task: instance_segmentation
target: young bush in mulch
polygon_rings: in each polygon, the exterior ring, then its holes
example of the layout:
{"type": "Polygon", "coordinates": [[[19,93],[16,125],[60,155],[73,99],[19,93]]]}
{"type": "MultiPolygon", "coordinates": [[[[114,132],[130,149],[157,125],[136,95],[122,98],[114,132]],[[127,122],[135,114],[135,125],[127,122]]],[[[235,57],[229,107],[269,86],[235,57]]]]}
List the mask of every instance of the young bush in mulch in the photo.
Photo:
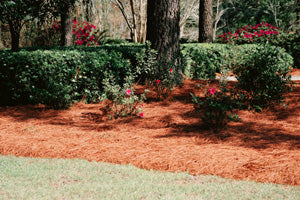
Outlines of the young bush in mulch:
{"type": "MultiPolygon", "coordinates": [[[[42,106],[23,106],[0,108],[0,154],[33,157],[62,158],[76,158],[122,164],[131,164],[142,168],[178,172],[187,171],[193,175],[202,174],[211,174],[234,179],[252,180],[262,182],[269,182],[294,185],[300,185],[300,82],[296,83],[293,91],[285,95],[289,105],[287,109],[277,106],[264,110],[260,113],[246,110],[237,112],[242,120],[238,122],[229,122],[226,128],[218,132],[214,132],[206,127],[203,123],[198,113],[194,111],[190,93],[204,96],[203,89],[197,88],[198,84],[207,84],[203,81],[194,81],[186,80],[181,88],[176,88],[170,99],[163,101],[153,101],[156,95],[150,92],[148,100],[144,105],[144,117],[136,117],[120,118],[116,120],[108,120],[101,111],[103,104],[87,104],[79,103],[67,110],[56,110],[48,109],[42,106]]],[[[218,82],[214,81],[211,86],[217,86],[218,82]]],[[[141,86],[137,91],[144,90],[141,86]]]]}

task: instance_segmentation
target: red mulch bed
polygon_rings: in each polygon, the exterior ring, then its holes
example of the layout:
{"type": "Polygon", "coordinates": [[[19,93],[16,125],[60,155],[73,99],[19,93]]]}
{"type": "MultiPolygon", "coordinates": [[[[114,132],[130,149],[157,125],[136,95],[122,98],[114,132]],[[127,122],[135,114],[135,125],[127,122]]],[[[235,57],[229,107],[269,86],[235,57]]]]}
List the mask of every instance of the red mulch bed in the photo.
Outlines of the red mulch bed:
{"type": "MultiPolygon", "coordinates": [[[[177,88],[174,92],[171,100],[160,102],[151,100],[144,104],[144,118],[133,117],[120,119],[111,121],[104,118],[100,109],[102,104],[87,104],[79,103],[67,110],[57,110],[47,109],[42,106],[23,106],[0,108],[0,154],[30,157],[65,158],[76,158],[122,164],[131,164],[141,168],[181,172],[187,171],[192,174],[212,174],[228,178],[295,185],[300,185],[300,81],[296,85],[294,91],[286,95],[290,108],[284,109],[278,106],[259,113],[254,113],[250,111],[239,111],[242,122],[230,122],[227,128],[217,133],[206,129],[200,118],[198,113],[194,112],[191,101],[190,92],[200,92],[196,85],[204,82],[186,80],[182,88],[177,88]]],[[[216,80],[213,85],[217,84],[216,80]]]]}

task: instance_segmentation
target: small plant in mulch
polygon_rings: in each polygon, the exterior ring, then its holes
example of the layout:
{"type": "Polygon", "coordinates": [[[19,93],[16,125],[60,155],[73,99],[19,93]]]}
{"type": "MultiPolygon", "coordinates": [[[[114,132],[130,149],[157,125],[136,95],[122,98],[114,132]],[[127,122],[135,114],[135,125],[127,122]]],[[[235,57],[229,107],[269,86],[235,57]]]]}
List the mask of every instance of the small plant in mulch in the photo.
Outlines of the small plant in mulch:
{"type": "Polygon", "coordinates": [[[181,76],[171,68],[168,72],[161,75],[161,78],[158,79],[154,81],[153,80],[154,89],[155,93],[156,91],[157,99],[165,99],[171,95],[173,90],[175,86],[180,84],[182,79],[181,76]]]}
{"type": "MultiPolygon", "coordinates": [[[[145,49],[141,53],[137,55],[138,57],[138,62],[136,72],[137,75],[140,75],[139,81],[143,84],[154,88],[156,95],[157,100],[161,100],[170,97],[175,86],[182,84],[183,77],[179,70],[183,68],[182,64],[178,64],[174,61],[170,61],[166,58],[160,59],[162,60],[157,60],[157,51],[152,49],[151,48],[151,43],[147,41],[145,45],[145,49]]],[[[178,58],[174,58],[174,60],[178,60],[178,58]]]]}
{"type": "Polygon", "coordinates": [[[134,86],[132,83],[133,77],[129,76],[126,79],[126,83],[122,86],[113,82],[112,79],[108,79],[108,78],[104,80],[105,85],[104,90],[105,91],[104,96],[102,99],[108,100],[106,102],[105,100],[106,106],[106,108],[104,112],[108,117],[110,119],[116,119],[122,117],[135,116],[142,117],[144,116],[143,109],[143,103],[146,99],[146,96],[149,91],[150,90],[145,90],[145,92],[139,96],[133,92],[135,92],[134,86]]]}
{"type": "Polygon", "coordinates": [[[208,88],[205,93],[205,97],[203,98],[200,97],[191,93],[192,99],[194,106],[195,110],[202,113],[201,117],[205,125],[217,131],[225,127],[228,122],[233,121],[238,121],[240,120],[239,116],[234,112],[239,106],[239,102],[236,93],[235,93],[227,88],[227,83],[223,82],[220,89],[218,90],[214,88],[208,88]]]}

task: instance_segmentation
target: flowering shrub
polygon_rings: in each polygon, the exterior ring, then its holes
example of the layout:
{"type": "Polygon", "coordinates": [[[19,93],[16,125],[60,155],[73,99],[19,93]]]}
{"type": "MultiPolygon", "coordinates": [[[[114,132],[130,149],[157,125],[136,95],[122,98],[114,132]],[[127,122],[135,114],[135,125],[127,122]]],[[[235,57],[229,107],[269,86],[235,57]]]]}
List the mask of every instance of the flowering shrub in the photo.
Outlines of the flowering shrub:
{"type": "Polygon", "coordinates": [[[254,43],[252,42],[258,43],[267,40],[272,40],[275,36],[279,34],[280,30],[280,28],[272,25],[268,23],[263,22],[259,24],[254,25],[256,26],[250,25],[248,25],[244,27],[242,27],[238,29],[233,33],[229,32],[218,36],[218,38],[216,42],[221,43],[232,43],[237,44],[254,43]]]}
{"type": "Polygon", "coordinates": [[[97,41],[97,37],[95,36],[96,30],[96,26],[85,21],[82,23],[75,21],[77,20],[72,20],[73,24],[72,28],[73,28],[72,32],[76,38],[77,39],[75,44],[78,45],[83,45],[88,46],[99,45],[97,41]]]}
{"type": "Polygon", "coordinates": [[[215,130],[218,130],[225,127],[226,124],[230,121],[236,121],[240,120],[239,116],[233,112],[234,109],[239,108],[239,101],[237,96],[234,92],[227,89],[227,83],[223,82],[225,83],[221,83],[221,88],[219,92],[214,88],[208,88],[205,94],[205,98],[204,99],[191,93],[193,103],[195,109],[203,114],[201,118],[205,124],[207,126],[215,130]]]}
{"type": "Polygon", "coordinates": [[[158,99],[163,98],[167,98],[171,94],[173,90],[176,85],[180,85],[182,82],[182,75],[178,71],[181,66],[177,66],[177,71],[176,69],[174,63],[166,61],[161,61],[159,62],[156,60],[157,54],[155,50],[151,49],[151,44],[147,40],[146,47],[141,53],[137,55],[137,62],[138,60],[137,66],[136,73],[140,75],[140,81],[145,84],[153,86],[156,93],[158,99]]]}
{"type": "MultiPolygon", "coordinates": [[[[85,21],[83,22],[79,22],[75,20],[77,19],[73,19],[72,22],[73,23],[72,28],[72,32],[74,36],[75,41],[75,45],[94,46],[99,46],[98,39],[96,36],[97,32],[96,26],[85,21]]],[[[53,21],[52,29],[58,33],[61,31],[61,22],[59,21],[55,21],[54,23],[53,21]]]]}
{"type": "Polygon", "coordinates": [[[146,96],[149,91],[145,89],[145,93],[141,94],[139,98],[134,92],[134,87],[132,83],[134,77],[130,76],[129,75],[126,79],[126,83],[122,87],[118,84],[115,83],[112,76],[111,77],[104,79],[104,99],[108,99],[106,108],[107,107],[106,111],[105,111],[108,116],[109,119],[115,119],[120,117],[135,116],[142,117],[144,116],[143,109],[143,103],[145,99],[146,101],[146,96]]]}
{"type": "Polygon", "coordinates": [[[169,69],[167,73],[162,73],[161,75],[161,79],[159,79],[155,80],[153,84],[154,86],[154,91],[155,91],[157,95],[157,99],[164,98],[166,98],[170,96],[175,86],[181,83],[181,77],[178,76],[172,68],[170,69],[169,69]]]}

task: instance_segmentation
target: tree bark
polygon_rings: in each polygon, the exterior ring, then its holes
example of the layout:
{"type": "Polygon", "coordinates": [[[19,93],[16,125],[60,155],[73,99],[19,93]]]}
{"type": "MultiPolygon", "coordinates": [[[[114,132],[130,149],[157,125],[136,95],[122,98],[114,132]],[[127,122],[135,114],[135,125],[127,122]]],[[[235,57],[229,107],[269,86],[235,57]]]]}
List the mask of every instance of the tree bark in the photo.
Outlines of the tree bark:
{"type": "Polygon", "coordinates": [[[213,15],[212,0],[200,0],[199,9],[199,36],[198,41],[201,43],[209,43],[213,41],[213,15]]]}
{"type": "Polygon", "coordinates": [[[72,4],[69,0],[64,2],[61,8],[61,32],[61,46],[72,46],[73,44],[72,27],[72,4]]]}
{"type": "Polygon", "coordinates": [[[4,47],[2,40],[2,24],[0,20],[0,50],[5,48],[4,47]]]}
{"type": "Polygon", "coordinates": [[[157,50],[158,54],[158,61],[174,61],[175,65],[180,63],[180,59],[179,38],[180,30],[179,26],[180,14],[180,0],[148,0],[147,11],[147,32],[146,39],[150,41],[153,49],[157,50]]]}
{"type": "Polygon", "coordinates": [[[11,51],[15,52],[19,51],[19,45],[20,37],[20,33],[22,25],[20,24],[15,24],[10,21],[9,22],[9,28],[11,36],[11,51]]]}
{"type": "Polygon", "coordinates": [[[85,17],[87,22],[90,22],[90,14],[91,16],[90,12],[91,14],[90,7],[90,0],[84,0],[83,2],[85,6],[85,17]]]}
{"type": "Polygon", "coordinates": [[[297,0],[296,15],[297,15],[296,18],[296,23],[298,28],[300,29],[300,0],[297,0]]]}
{"type": "Polygon", "coordinates": [[[139,15],[139,21],[138,25],[139,25],[138,31],[139,29],[138,34],[138,42],[142,43],[143,39],[142,37],[143,35],[143,28],[144,16],[143,1],[144,0],[140,0],[140,4],[139,15]]]}
{"type": "Polygon", "coordinates": [[[132,31],[133,37],[132,35],[133,42],[136,42],[134,43],[138,42],[137,35],[136,19],[135,16],[136,16],[135,11],[135,6],[133,0],[130,0],[131,9],[132,15],[132,31]]]}

